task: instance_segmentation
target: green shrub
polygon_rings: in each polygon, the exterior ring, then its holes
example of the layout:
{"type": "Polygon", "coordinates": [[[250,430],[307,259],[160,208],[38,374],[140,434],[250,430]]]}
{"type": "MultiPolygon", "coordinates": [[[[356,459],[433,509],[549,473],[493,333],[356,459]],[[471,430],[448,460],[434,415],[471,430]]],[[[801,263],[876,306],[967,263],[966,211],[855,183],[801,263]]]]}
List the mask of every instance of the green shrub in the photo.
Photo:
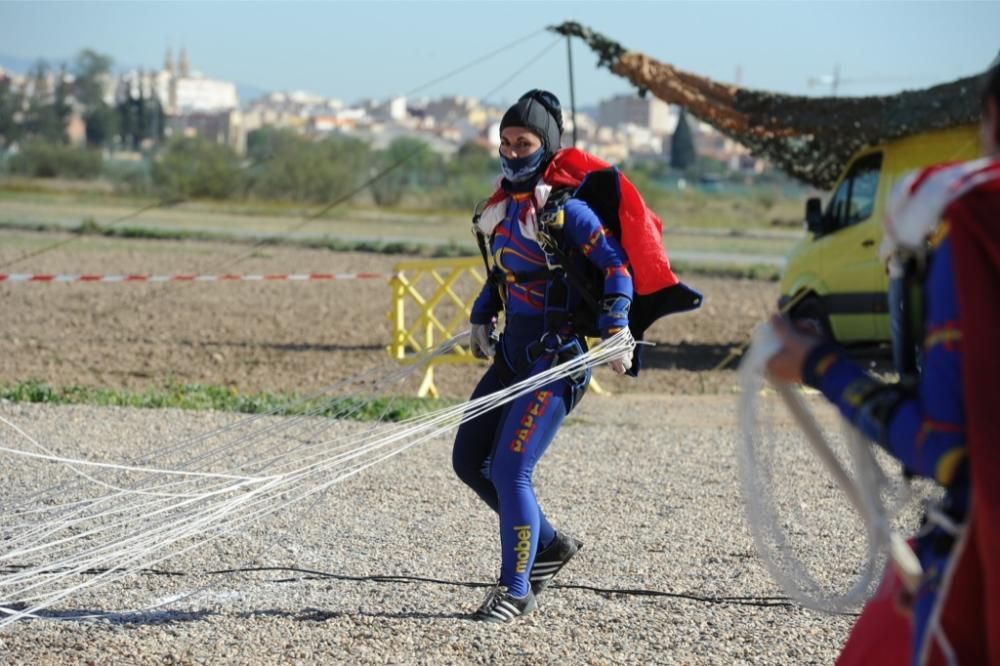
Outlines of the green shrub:
{"type": "Polygon", "coordinates": [[[170,142],[152,169],[152,180],[158,190],[166,197],[226,199],[239,190],[241,176],[237,157],[230,147],[198,138],[181,138],[170,142]]]}
{"type": "Polygon", "coordinates": [[[364,421],[402,421],[453,404],[449,400],[406,397],[345,396],[303,400],[295,394],[281,394],[263,393],[244,395],[230,387],[214,385],[168,383],[163,386],[135,392],[126,390],[72,386],[57,388],[36,380],[30,380],[13,385],[0,385],[0,400],[62,405],[67,404],[82,404],[145,408],[175,408],[191,410],[214,410],[254,414],[273,413],[280,415],[295,415],[313,412],[326,417],[364,421]]]}
{"type": "Polygon", "coordinates": [[[39,178],[61,178],[84,179],[95,178],[100,175],[102,168],[102,157],[100,151],[73,147],[41,140],[33,140],[23,145],[22,150],[7,161],[7,171],[13,174],[39,178]]]}
{"type": "Polygon", "coordinates": [[[471,214],[478,203],[493,194],[493,185],[492,178],[474,174],[453,176],[450,182],[443,188],[437,190],[433,199],[437,207],[446,209],[459,210],[471,214]]]}
{"type": "Polygon", "coordinates": [[[153,193],[153,184],[151,176],[151,171],[148,160],[136,161],[128,161],[109,159],[104,162],[102,175],[113,183],[116,192],[135,195],[147,195],[153,193]]]}
{"type": "Polygon", "coordinates": [[[371,157],[368,145],[358,140],[334,136],[317,142],[286,132],[265,135],[269,140],[260,139],[254,149],[255,159],[247,173],[246,192],[255,198],[316,203],[327,203],[343,196],[359,185],[368,174],[368,167],[371,157]]]}

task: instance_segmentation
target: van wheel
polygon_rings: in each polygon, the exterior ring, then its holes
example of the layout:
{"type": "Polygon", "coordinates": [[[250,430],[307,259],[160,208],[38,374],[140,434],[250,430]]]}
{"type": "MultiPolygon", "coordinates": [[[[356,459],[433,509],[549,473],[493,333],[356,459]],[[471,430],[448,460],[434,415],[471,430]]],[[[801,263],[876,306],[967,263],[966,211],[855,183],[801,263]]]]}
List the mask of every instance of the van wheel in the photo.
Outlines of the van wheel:
{"type": "Polygon", "coordinates": [[[791,319],[798,325],[816,334],[828,339],[832,339],[832,332],[827,315],[818,298],[814,296],[808,296],[791,311],[791,319]]]}

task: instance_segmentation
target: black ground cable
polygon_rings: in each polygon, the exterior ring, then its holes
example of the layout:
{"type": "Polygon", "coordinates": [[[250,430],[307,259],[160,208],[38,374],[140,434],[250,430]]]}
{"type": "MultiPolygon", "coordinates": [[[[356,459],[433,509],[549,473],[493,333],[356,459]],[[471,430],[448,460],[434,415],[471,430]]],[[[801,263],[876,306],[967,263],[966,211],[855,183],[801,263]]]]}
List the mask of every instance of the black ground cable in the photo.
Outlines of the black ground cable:
{"type": "MultiPolygon", "coordinates": [[[[260,572],[290,572],[302,575],[271,579],[272,583],[289,583],[314,580],[331,579],[348,582],[397,583],[408,584],[429,584],[454,587],[473,588],[489,588],[496,583],[454,580],[410,575],[384,574],[358,575],[339,574],[296,567],[274,566],[233,568],[191,573],[156,569],[141,569],[132,573],[154,576],[173,577],[185,577],[195,575],[207,575],[211,576],[260,572]]],[[[715,605],[726,605],[764,607],[795,608],[796,604],[787,596],[745,595],[733,596],[708,595],[686,592],[679,592],[642,588],[609,588],[577,583],[552,583],[549,589],[579,590],[592,592],[604,596],[671,598],[715,605]]],[[[93,569],[80,572],[85,575],[98,575],[106,573],[109,569],[93,569]]],[[[10,572],[29,567],[10,565],[5,568],[10,572]]]]}

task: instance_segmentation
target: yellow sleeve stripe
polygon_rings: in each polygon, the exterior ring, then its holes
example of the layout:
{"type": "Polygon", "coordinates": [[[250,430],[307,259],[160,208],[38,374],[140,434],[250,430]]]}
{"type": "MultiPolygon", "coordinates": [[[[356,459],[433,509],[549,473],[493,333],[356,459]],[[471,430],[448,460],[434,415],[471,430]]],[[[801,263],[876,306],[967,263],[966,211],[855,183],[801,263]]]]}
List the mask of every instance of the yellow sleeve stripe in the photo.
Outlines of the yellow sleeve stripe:
{"type": "Polygon", "coordinates": [[[947,220],[942,220],[940,224],[936,227],[928,238],[928,244],[931,249],[936,248],[947,237],[950,230],[950,222],[947,220]]]}
{"type": "Polygon", "coordinates": [[[957,469],[965,456],[965,452],[964,447],[958,447],[943,454],[936,465],[935,474],[935,478],[941,485],[946,486],[950,485],[954,478],[957,469]]]}
{"type": "Polygon", "coordinates": [[[828,371],[830,367],[837,359],[837,354],[831,353],[822,358],[816,365],[816,374],[820,376],[824,375],[828,371]]]}
{"type": "Polygon", "coordinates": [[[953,344],[961,341],[962,337],[961,331],[955,328],[941,328],[927,335],[924,345],[925,349],[929,349],[937,345],[944,345],[953,344]]]}

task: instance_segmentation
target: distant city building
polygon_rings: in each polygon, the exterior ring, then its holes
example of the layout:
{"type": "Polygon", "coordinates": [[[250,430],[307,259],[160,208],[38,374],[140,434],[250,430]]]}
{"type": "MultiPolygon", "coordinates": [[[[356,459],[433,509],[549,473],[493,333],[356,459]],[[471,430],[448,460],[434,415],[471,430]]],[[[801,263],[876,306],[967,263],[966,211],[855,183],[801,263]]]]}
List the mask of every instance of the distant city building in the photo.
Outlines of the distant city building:
{"type": "Polygon", "coordinates": [[[202,77],[177,77],[172,79],[171,86],[171,95],[168,106],[168,113],[198,113],[228,111],[239,108],[239,101],[235,84],[231,82],[215,80],[202,77]]]}
{"type": "Polygon", "coordinates": [[[168,116],[167,125],[172,135],[178,135],[192,137],[196,136],[209,141],[230,146],[238,155],[246,152],[246,132],[241,112],[237,110],[210,113],[191,113],[179,115],[168,116]]]}
{"type": "Polygon", "coordinates": [[[650,96],[643,98],[636,95],[619,95],[610,99],[601,101],[598,110],[598,121],[600,125],[608,127],[616,127],[629,124],[650,129],[654,132],[661,134],[669,134],[673,132],[677,121],[677,112],[660,99],[650,96]]]}
{"type": "Polygon", "coordinates": [[[663,150],[663,135],[654,131],[649,127],[626,124],[621,129],[630,154],[661,154],[663,150]]]}
{"type": "MultiPolygon", "coordinates": [[[[598,129],[598,124],[591,116],[582,112],[575,113],[576,133],[578,147],[584,143],[592,141],[598,129]]],[[[574,126],[573,117],[569,114],[565,114],[564,119],[564,132],[561,143],[565,146],[570,146],[573,142],[574,126]]]]}
{"type": "MultiPolygon", "coordinates": [[[[383,149],[398,137],[411,137],[426,141],[439,155],[452,155],[463,143],[476,142],[495,151],[499,145],[499,122],[504,110],[467,96],[409,99],[399,96],[381,100],[363,100],[352,105],[308,91],[271,92],[241,106],[234,83],[209,78],[192,70],[187,52],[182,49],[176,61],[168,49],[161,70],[148,72],[135,71],[116,77],[112,88],[116,106],[125,100],[143,110],[160,105],[164,116],[154,120],[170,135],[198,136],[229,145],[241,153],[246,147],[246,133],[264,127],[286,128],[318,139],[331,133],[348,133],[371,142],[375,150],[383,149]]],[[[670,139],[677,125],[678,110],[653,97],[620,95],[599,102],[595,116],[580,112],[575,115],[577,146],[610,162],[619,164],[628,160],[665,161],[669,159],[670,139]]],[[[747,149],[705,123],[689,119],[697,154],[726,163],[733,171],[759,172],[768,166],[752,156],[747,149]]],[[[56,87],[56,75],[52,72],[45,82],[0,71],[0,81],[9,79],[15,87],[30,96],[36,84],[41,94],[51,97],[56,87]]],[[[572,115],[564,113],[563,146],[571,146],[574,130],[572,115]]],[[[75,142],[80,140],[79,123],[74,120],[68,132],[75,142]]]]}
{"type": "Polygon", "coordinates": [[[482,128],[486,125],[491,111],[477,99],[463,96],[447,96],[426,103],[422,108],[423,114],[434,119],[437,125],[448,125],[462,122],[482,128]]]}
{"type": "Polygon", "coordinates": [[[243,107],[245,129],[249,132],[264,127],[284,128],[319,136],[332,131],[350,131],[360,124],[364,124],[370,119],[364,109],[346,107],[342,101],[303,91],[291,91],[289,92],[273,92],[252,101],[243,107]]]}
{"type": "Polygon", "coordinates": [[[399,122],[408,118],[407,106],[405,97],[395,97],[381,102],[375,102],[371,104],[370,114],[375,120],[384,122],[389,121],[399,122]]]}
{"type": "Polygon", "coordinates": [[[119,76],[115,89],[115,102],[120,103],[124,100],[139,100],[162,109],[166,136],[199,136],[205,139],[228,145],[239,153],[245,152],[246,131],[239,105],[235,83],[213,79],[192,71],[186,50],[182,48],[175,65],[170,49],[166,51],[162,68],[157,71],[134,70],[119,76]]]}
{"type": "Polygon", "coordinates": [[[192,73],[186,50],[182,49],[176,68],[173,63],[170,50],[166,52],[163,68],[159,71],[151,74],[151,84],[168,114],[173,115],[189,113],[210,113],[234,110],[240,106],[235,83],[208,78],[198,72],[192,73]]]}

